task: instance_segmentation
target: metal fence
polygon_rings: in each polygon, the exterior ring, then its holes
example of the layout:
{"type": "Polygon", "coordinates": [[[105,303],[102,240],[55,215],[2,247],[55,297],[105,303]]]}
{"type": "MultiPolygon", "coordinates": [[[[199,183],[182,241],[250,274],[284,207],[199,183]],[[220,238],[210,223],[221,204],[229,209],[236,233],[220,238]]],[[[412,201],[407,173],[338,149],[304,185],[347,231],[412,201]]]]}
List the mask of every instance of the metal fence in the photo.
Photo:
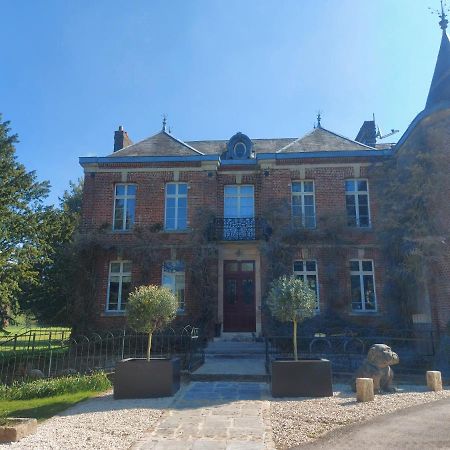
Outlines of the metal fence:
{"type": "Polygon", "coordinates": [[[13,351],[19,351],[24,350],[29,351],[33,351],[41,349],[48,349],[63,346],[65,341],[70,337],[71,333],[70,328],[59,328],[53,327],[45,329],[41,328],[37,329],[30,329],[20,333],[6,335],[0,336],[0,352],[13,351]]]}
{"type": "MultiPolygon", "coordinates": [[[[0,345],[0,382],[6,384],[32,377],[37,374],[43,376],[37,370],[42,372],[46,378],[77,373],[88,373],[99,370],[112,371],[117,361],[128,358],[146,358],[148,335],[132,332],[128,330],[113,331],[72,337],[68,336],[58,341],[58,345],[50,345],[46,348],[28,346],[13,350],[3,351],[0,345]]],[[[192,371],[204,362],[204,352],[205,340],[198,334],[198,328],[187,326],[180,330],[168,329],[154,335],[152,341],[152,357],[180,357],[183,370],[192,371]]]]}
{"type": "MultiPolygon", "coordinates": [[[[430,369],[435,353],[434,341],[432,331],[414,332],[407,330],[399,330],[393,335],[360,336],[348,331],[341,334],[330,335],[322,334],[317,334],[313,336],[299,336],[297,342],[299,358],[325,358],[331,361],[333,373],[340,374],[351,374],[359,367],[366,356],[368,351],[373,344],[382,343],[388,345],[399,355],[400,363],[395,369],[396,373],[414,375],[430,369]]],[[[292,336],[269,336],[265,338],[266,350],[266,368],[270,372],[271,361],[275,359],[293,358],[293,343],[292,336]]]]}

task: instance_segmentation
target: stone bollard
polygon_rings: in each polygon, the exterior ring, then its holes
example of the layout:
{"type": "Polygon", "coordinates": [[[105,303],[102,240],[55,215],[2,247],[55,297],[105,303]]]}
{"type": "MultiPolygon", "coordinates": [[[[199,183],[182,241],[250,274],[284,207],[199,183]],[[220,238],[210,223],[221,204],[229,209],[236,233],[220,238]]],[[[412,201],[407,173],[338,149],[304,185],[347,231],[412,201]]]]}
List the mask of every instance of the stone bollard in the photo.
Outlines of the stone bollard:
{"type": "Polygon", "coordinates": [[[442,388],[442,383],[441,372],[439,371],[427,371],[426,373],[427,385],[430,390],[435,391],[440,391],[444,388],[442,388]]]}
{"type": "Polygon", "coordinates": [[[371,378],[356,378],[356,384],[357,402],[366,402],[374,400],[374,396],[373,379],[371,378]]]}

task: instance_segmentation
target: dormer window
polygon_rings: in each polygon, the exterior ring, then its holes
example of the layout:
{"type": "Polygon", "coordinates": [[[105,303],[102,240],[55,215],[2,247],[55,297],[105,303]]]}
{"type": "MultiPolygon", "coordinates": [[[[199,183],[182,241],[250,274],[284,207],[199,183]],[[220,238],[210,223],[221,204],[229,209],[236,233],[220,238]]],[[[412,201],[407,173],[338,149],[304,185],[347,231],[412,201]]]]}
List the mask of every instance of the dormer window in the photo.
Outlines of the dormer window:
{"type": "Polygon", "coordinates": [[[235,157],[235,158],[240,159],[244,158],[246,154],[246,149],[247,151],[246,145],[242,142],[237,142],[239,143],[235,144],[233,152],[235,157]]]}
{"type": "Polygon", "coordinates": [[[230,139],[227,144],[227,149],[222,156],[223,159],[242,160],[249,159],[254,157],[253,150],[253,144],[249,137],[242,133],[238,132],[233,136],[230,139]]]}

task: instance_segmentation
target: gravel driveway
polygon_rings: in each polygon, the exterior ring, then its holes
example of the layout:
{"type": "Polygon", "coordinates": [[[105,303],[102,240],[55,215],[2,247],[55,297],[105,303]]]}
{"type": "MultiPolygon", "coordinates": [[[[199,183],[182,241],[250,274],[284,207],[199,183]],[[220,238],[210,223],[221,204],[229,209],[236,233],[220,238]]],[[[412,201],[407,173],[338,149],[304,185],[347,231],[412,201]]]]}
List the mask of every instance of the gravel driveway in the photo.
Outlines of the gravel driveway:
{"type": "Polygon", "coordinates": [[[40,424],[37,433],[16,443],[0,445],[1,448],[28,450],[76,450],[80,449],[99,450],[119,450],[129,448],[133,442],[141,438],[146,430],[154,426],[159,420],[167,407],[169,407],[173,399],[169,398],[159,399],[113,400],[112,392],[108,394],[82,402],[40,424]]]}
{"type": "Polygon", "coordinates": [[[273,400],[271,404],[271,418],[273,437],[277,449],[289,448],[306,442],[310,442],[328,432],[352,423],[365,421],[380,415],[388,413],[414,405],[426,403],[445,398],[450,398],[450,389],[439,392],[428,392],[425,387],[404,385],[400,386],[398,393],[376,395],[373,402],[360,403],[356,402],[355,395],[348,386],[334,384],[334,396],[330,398],[322,398],[295,400],[284,399],[279,401],[273,400]]]}
{"type": "MultiPolygon", "coordinates": [[[[196,408],[201,408],[203,402],[210,402],[210,399],[195,398],[195,383],[183,387],[174,398],[127,400],[114,400],[111,393],[78,404],[64,412],[40,424],[36,434],[23,439],[17,443],[0,445],[0,449],[6,448],[26,450],[76,450],[80,449],[99,450],[117,450],[128,449],[134,443],[141,440],[147,430],[147,435],[169,415],[168,411],[175,410],[175,402],[192,401],[196,408]],[[186,400],[189,395],[194,397],[190,400],[186,400]]],[[[328,398],[302,399],[272,399],[269,395],[264,399],[270,403],[270,413],[267,419],[276,448],[282,449],[310,442],[329,431],[354,423],[365,421],[378,416],[411,406],[450,397],[450,389],[439,392],[427,392],[425,387],[409,386],[401,386],[401,390],[394,394],[377,395],[374,402],[357,403],[353,392],[345,385],[335,384],[334,388],[335,396],[328,398]]],[[[242,399],[238,398],[222,399],[232,410],[242,399]]],[[[242,383],[229,383],[235,385],[238,392],[242,383]]],[[[246,402],[249,406],[256,401],[249,398],[246,402]]]]}

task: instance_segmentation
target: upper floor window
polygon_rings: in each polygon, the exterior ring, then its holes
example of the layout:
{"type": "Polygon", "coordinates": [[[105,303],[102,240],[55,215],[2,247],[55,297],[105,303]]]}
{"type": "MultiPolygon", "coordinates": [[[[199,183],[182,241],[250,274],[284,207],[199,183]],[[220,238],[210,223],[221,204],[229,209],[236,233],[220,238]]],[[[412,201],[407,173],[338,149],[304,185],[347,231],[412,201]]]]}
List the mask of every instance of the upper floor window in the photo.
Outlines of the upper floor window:
{"type": "Polygon", "coordinates": [[[162,283],[163,286],[169,288],[173,292],[176,297],[178,301],[178,307],[179,311],[184,311],[185,307],[185,267],[183,262],[179,261],[167,261],[163,264],[162,283]]]}
{"type": "Polygon", "coordinates": [[[125,231],[130,230],[133,226],[135,219],[136,189],[136,185],[132,184],[116,184],[115,187],[114,210],[114,218],[113,229],[125,231]]]}
{"type": "Polygon", "coordinates": [[[131,261],[117,261],[110,263],[106,310],[109,311],[124,311],[131,288],[131,261]]]}
{"type": "Polygon", "coordinates": [[[351,287],[352,311],[362,312],[367,311],[373,312],[377,310],[375,287],[373,264],[373,260],[350,260],[351,287]]]}
{"type": "Polygon", "coordinates": [[[187,230],[187,183],[167,183],[165,191],[166,192],[165,199],[165,230],[171,231],[172,230],[187,230]]]}
{"type": "Polygon", "coordinates": [[[346,192],[346,199],[347,221],[349,226],[365,228],[370,227],[369,193],[368,188],[368,180],[356,179],[354,180],[346,180],[345,184],[346,192]]]}
{"type": "Polygon", "coordinates": [[[300,279],[304,282],[315,292],[316,298],[316,311],[319,312],[319,289],[318,278],[317,265],[316,261],[312,260],[297,260],[299,261],[294,261],[293,268],[295,276],[300,279]]]}
{"type": "Polygon", "coordinates": [[[296,227],[315,228],[316,224],[315,204],[314,185],[314,181],[298,181],[296,182],[292,182],[292,213],[293,225],[296,227]]]}
{"type": "Polygon", "coordinates": [[[224,187],[224,214],[225,218],[254,218],[254,185],[229,185],[224,187]]]}

